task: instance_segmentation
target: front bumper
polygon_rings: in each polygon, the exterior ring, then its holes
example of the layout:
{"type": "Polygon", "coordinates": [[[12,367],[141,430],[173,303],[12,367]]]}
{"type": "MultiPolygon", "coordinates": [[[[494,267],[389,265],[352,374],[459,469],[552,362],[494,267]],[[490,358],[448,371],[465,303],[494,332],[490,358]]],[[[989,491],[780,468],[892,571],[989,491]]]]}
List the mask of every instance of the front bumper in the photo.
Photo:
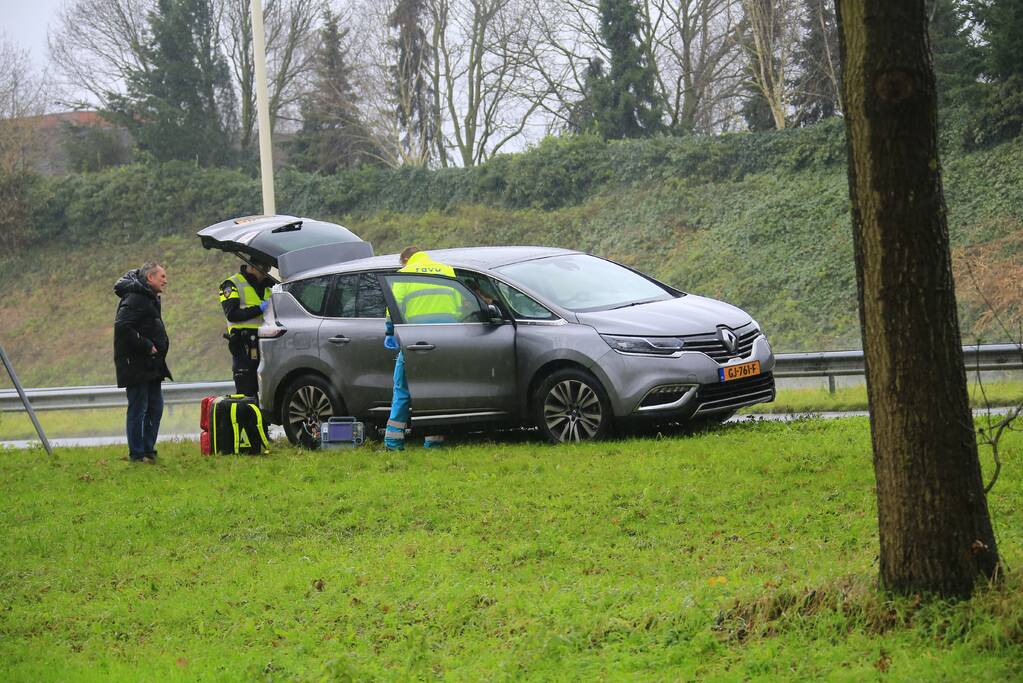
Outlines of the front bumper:
{"type": "Polygon", "coordinates": [[[604,375],[601,379],[607,389],[615,415],[619,417],[656,419],[681,418],[730,412],[740,407],[773,400],[775,396],[774,370],[775,358],[767,338],[761,334],[754,342],[748,355],[720,364],[702,352],[683,352],[676,357],[627,355],[612,351],[602,357],[594,370],[604,375]],[[761,375],[722,383],[719,378],[719,369],[724,366],[755,361],[761,361],[761,375]]]}

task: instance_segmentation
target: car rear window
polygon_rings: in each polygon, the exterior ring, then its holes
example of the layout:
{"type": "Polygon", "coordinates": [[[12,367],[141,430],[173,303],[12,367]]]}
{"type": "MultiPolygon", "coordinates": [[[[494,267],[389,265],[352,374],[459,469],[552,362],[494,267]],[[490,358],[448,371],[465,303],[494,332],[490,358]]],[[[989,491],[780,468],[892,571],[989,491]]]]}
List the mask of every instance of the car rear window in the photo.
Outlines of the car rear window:
{"type": "Polygon", "coordinates": [[[348,318],[384,318],[386,309],[383,293],[378,280],[374,274],[366,273],[357,273],[338,276],[334,287],[333,294],[329,298],[323,314],[325,317],[348,318]]]}
{"type": "Polygon", "coordinates": [[[326,276],[291,282],[283,287],[288,292],[310,313],[318,316],[323,314],[325,300],[332,276],[326,276]]]}

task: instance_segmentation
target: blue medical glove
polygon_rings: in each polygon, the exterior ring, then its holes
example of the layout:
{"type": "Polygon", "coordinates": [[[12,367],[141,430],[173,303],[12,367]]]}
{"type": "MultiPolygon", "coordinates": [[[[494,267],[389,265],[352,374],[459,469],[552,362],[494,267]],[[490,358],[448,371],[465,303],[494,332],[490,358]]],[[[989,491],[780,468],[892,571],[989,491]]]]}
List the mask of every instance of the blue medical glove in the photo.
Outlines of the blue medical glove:
{"type": "Polygon", "coordinates": [[[385,335],[394,335],[395,330],[393,322],[389,318],[385,320],[385,335]]]}
{"type": "Polygon", "coordinates": [[[384,347],[391,350],[398,350],[400,346],[396,338],[393,334],[387,334],[384,338],[384,347]]]}
{"type": "Polygon", "coordinates": [[[261,312],[265,312],[269,304],[269,300],[265,300],[267,301],[262,301],[259,305],[261,312]]]}

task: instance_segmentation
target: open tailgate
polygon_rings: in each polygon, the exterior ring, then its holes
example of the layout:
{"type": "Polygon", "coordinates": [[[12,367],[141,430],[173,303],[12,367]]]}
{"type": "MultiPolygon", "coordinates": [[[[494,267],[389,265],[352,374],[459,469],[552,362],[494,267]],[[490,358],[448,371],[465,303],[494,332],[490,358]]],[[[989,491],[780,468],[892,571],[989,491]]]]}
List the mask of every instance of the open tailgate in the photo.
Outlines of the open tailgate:
{"type": "Polygon", "coordinates": [[[344,227],[337,224],[306,218],[282,215],[269,216],[251,216],[227,220],[202,229],[197,233],[204,248],[220,250],[237,255],[245,260],[267,263],[278,269],[281,281],[286,281],[297,274],[315,268],[366,257],[373,256],[372,246],[344,227]]]}

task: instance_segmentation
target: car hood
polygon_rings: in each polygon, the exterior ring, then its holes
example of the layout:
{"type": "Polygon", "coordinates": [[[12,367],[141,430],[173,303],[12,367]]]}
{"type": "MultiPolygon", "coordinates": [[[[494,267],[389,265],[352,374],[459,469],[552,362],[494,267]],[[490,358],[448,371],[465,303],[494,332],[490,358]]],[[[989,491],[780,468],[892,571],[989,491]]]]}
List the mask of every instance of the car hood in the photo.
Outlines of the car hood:
{"type": "Polygon", "coordinates": [[[269,216],[252,216],[226,220],[198,231],[202,246],[208,249],[217,249],[236,254],[246,260],[267,263],[279,269],[281,279],[286,280],[297,273],[318,267],[373,255],[372,246],[346,228],[336,224],[307,218],[283,215],[269,216]]]}
{"type": "Polygon", "coordinates": [[[688,295],[677,298],[611,310],[576,314],[579,322],[593,327],[601,334],[665,336],[681,336],[713,332],[722,324],[734,329],[749,323],[752,318],[739,308],[718,300],[692,295],[688,295]]]}

